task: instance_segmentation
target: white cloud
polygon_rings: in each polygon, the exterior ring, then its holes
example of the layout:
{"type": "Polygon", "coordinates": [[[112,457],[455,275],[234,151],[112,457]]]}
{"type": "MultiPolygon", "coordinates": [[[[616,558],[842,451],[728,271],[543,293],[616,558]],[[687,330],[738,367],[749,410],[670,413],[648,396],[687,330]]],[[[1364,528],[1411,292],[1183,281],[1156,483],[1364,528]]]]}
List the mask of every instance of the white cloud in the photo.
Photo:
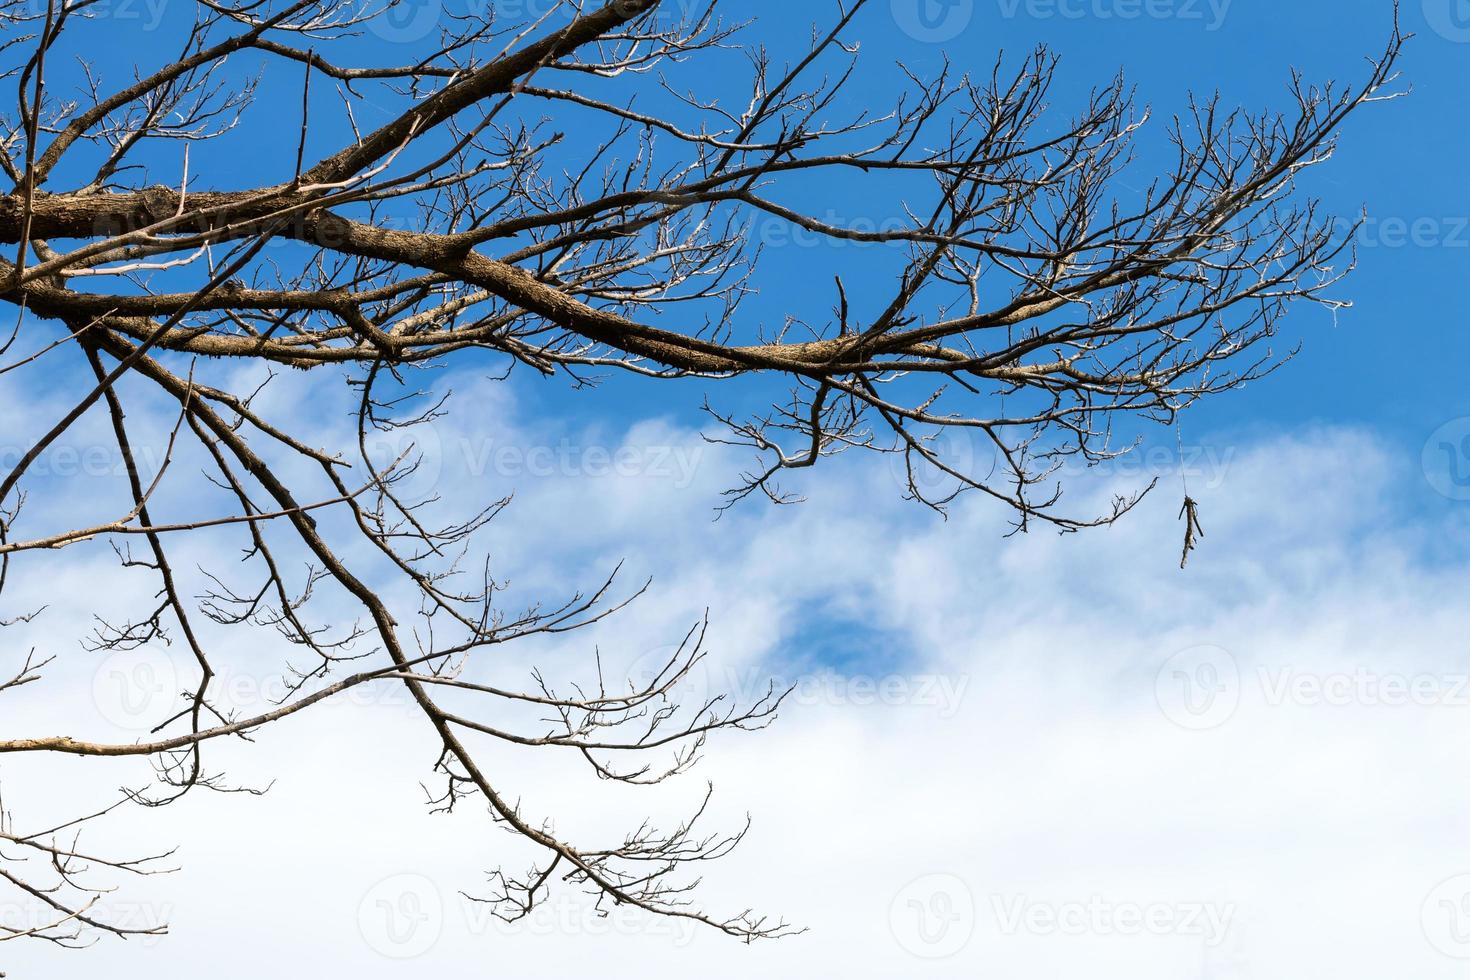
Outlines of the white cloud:
{"type": "MultiPolygon", "coordinates": [[[[563,662],[598,645],[616,663],[676,639],[707,604],[712,613],[713,684],[772,673],[793,678],[840,653],[839,674],[807,685],[771,731],[716,740],[680,798],[715,780],[718,816],[734,824],[750,811],[757,824],[742,852],[708,871],[703,901],[718,911],[754,906],[811,927],[802,937],[750,947],[636,916],[597,920],[573,897],[516,931],[497,931],[458,891],[476,892],[487,868],[525,856],[477,812],[428,817],[419,788],[435,746],[406,707],[331,705],[220,754],[241,781],[278,781],[265,798],[203,797],[125,821],[134,841],[182,841],[182,873],[128,890],[150,915],[171,906],[174,935],[159,944],[105,942],[90,952],[0,949],[13,976],[106,970],[114,978],[191,975],[522,977],[980,977],[1213,978],[1457,976],[1463,971],[1454,905],[1470,856],[1461,840],[1470,787],[1459,775],[1470,744],[1468,567],[1426,560],[1425,545],[1464,546],[1465,527],[1418,524],[1393,506],[1399,461],[1368,434],[1333,430],[1237,446],[1222,480],[1198,490],[1208,537],[1186,573],[1178,569],[1177,489],[1168,483],[1123,525],[1082,535],[1001,538],[1003,514],[975,499],[943,523],[904,503],[884,462],[840,462],[811,484],[811,502],[798,508],[745,507],[712,524],[710,509],[735,460],[671,423],[651,421],[627,433],[567,430],[571,444],[701,449],[693,480],[652,473],[599,477],[574,468],[525,478],[491,542],[524,590],[586,583],[624,554],[634,576],[657,573],[653,592],[606,628],[537,652],[563,662]],[[559,530],[571,519],[590,533],[575,542],[559,530]],[[424,948],[409,962],[380,954],[424,948]]],[[[491,767],[504,788],[569,832],[619,831],[615,819],[676,802],[662,789],[634,794],[586,780],[556,756],[494,752],[491,767]]],[[[455,493],[504,493],[511,477],[468,471],[449,453],[441,481],[455,493]]],[[[490,431],[511,446],[557,446],[562,432],[526,432],[505,404],[490,431]]],[[[0,771],[34,790],[49,770],[26,758],[0,771]]],[[[1103,500],[1112,487],[1100,477],[1073,488],[1076,498],[1103,500]]],[[[96,764],[66,767],[111,786],[96,764]]],[[[437,438],[451,447],[462,433],[445,425],[437,438]]]]}

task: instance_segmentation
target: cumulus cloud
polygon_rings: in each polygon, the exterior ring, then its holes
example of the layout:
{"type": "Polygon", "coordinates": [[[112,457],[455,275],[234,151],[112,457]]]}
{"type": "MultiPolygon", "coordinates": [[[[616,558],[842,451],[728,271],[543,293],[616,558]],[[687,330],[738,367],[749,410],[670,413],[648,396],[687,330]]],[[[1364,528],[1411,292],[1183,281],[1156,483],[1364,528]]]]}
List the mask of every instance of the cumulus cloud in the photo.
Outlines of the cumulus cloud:
{"type": "MultiPolygon", "coordinates": [[[[448,499],[517,491],[491,538],[498,559],[524,592],[588,583],[616,559],[656,581],[650,595],[598,630],[511,654],[510,677],[542,657],[570,666],[598,647],[610,664],[635,667],[710,609],[712,655],[696,686],[748,693],[771,679],[797,685],[783,718],[769,731],[719,739],[683,783],[640,792],[589,783],[554,755],[495,751],[494,773],[528,808],[585,837],[620,833],[644,809],[671,814],[714,781],[714,817],[737,827],[748,810],[757,823],[741,851],[708,870],[701,900],[730,913],[750,905],[810,928],[800,937],[748,947],[617,909],[602,919],[573,891],[518,927],[499,926],[471,900],[488,869],[526,856],[478,812],[428,816],[420,788],[435,746],[409,707],[386,698],[336,702],[264,733],[255,744],[220,747],[233,776],[276,785],[264,798],[200,796],[160,812],[125,817],[121,832],[136,842],[180,841],[182,871],[119,894],[132,915],[170,917],[173,936],[75,954],[61,969],[107,969],[112,977],[302,975],[562,978],[592,971],[607,977],[1212,977],[1459,975],[1470,946],[1470,856],[1460,839],[1470,791],[1456,775],[1470,737],[1465,563],[1441,558],[1465,544],[1465,530],[1401,507],[1402,461],[1368,432],[1330,430],[1214,446],[1217,473],[1194,481],[1208,535],[1188,570],[1180,572],[1177,474],[1119,527],[1084,534],[1004,536],[1004,516],[979,498],[957,505],[947,523],[904,502],[884,460],[840,461],[810,485],[811,501],[797,508],[742,507],[712,522],[719,491],[741,463],[679,424],[530,426],[505,399],[478,419],[436,426],[432,480],[448,499]]],[[[45,728],[60,703],[89,704],[85,668],[38,700],[8,703],[5,727],[45,728]]],[[[54,805],[76,787],[30,759],[4,762],[7,781],[57,786],[54,805]]],[[[1082,474],[1071,493],[1099,505],[1139,473],[1082,474]]],[[[15,975],[56,975],[54,950],[5,950],[15,975]]],[[[96,787],[125,777],[75,762],[61,764],[96,787]]],[[[66,584],[92,572],[71,558],[54,581],[66,584]]],[[[266,651],[240,647],[230,662],[273,661],[266,651]]]]}

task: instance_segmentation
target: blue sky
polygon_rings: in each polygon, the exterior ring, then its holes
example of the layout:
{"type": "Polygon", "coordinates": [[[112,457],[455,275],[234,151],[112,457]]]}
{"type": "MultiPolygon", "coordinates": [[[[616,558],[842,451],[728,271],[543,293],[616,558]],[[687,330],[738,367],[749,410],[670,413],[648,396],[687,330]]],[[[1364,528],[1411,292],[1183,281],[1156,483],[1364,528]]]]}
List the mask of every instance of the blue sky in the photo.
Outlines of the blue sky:
{"type": "MultiPolygon", "coordinates": [[[[1470,354],[1463,279],[1470,263],[1470,183],[1464,179],[1470,136],[1464,92],[1470,88],[1470,36],[1460,0],[1409,0],[1402,9],[1403,26],[1416,34],[1402,65],[1412,97],[1367,108],[1348,124],[1338,157],[1303,183],[1348,222],[1366,210],[1369,222],[1360,236],[1359,269],[1341,291],[1357,305],[1337,315],[1304,306],[1286,323],[1277,349],[1303,345],[1296,362],[1252,388],[1199,406],[1183,421],[1185,441],[1229,446],[1255,434],[1333,424],[1371,426],[1404,456],[1407,499],[1427,513],[1444,513],[1445,501],[1417,476],[1421,448],[1437,427],[1466,413],[1462,372],[1470,354]]],[[[1162,141],[1163,123],[1193,92],[1253,111],[1287,107],[1289,69],[1297,68],[1310,80],[1355,81],[1385,42],[1392,12],[1388,0],[1159,0],[1155,5],[1118,0],[925,0],[939,40],[912,30],[917,0],[884,0],[863,14],[853,34],[861,40],[866,65],[846,94],[852,106],[882,105],[892,96],[891,62],[901,61],[919,73],[936,70],[944,56],[960,67],[986,71],[999,49],[1016,59],[1041,42],[1064,58],[1052,102],[1060,113],[1070,112],[1088,90],[1122,69],[1155,114],[1155,124],[1141,136],[1142,147],[1162,141]]],[[[555,384],[524,393],[574,415],[667,412],[688,421],[698,394],[617,380],[600,395],[567,397],[555,384]]],[[[812,289],[810,255],[789,246],[769,250],[761,279],[763,297],[748,308],[751,316],[779,319],[785,299],[812,289]]],[[[801,41],[823,4],[792,3],[759,10],[759,32],[778,50],[801,41]]],[[[856,186],[833,188],[833,195],[871,210],[844,217],[883,220],[891,203],[856,186]]],[[[748,382],[721,397],[757,400],[766,393],[760,382],[748,382]]],[[[845,254],[823,260],[826,269],[863,268],[862,259],[845,254]]],[[[1154,429],[1145,437],[1170,442],[1172,434],[1154,429]]],[[[861,303],[863,279],[855,276],[854,299],[861,303]]],[[[386,59],[397,53],[394,45],[383,45],[386,59]]]]}
{"type": "MultiPolygon", "coordinates": [[[[1227,447],[1264,434],[1323,425],[1370,425],[1401,455],[1405,503],[1430,515],[1447,515],[1449,504],[1420,477],[1421,450],[1436,428],[1467,413],[1463,373],[1470,351],[1464,281],[1470,266],[1470,184],[1463,175],[1470,152],[1470,113],[1463,95],[1470,87],[1470,12],[1459,0],[1408,0],[1401,11],[1405,29],[1415,33],[1401,67],[1412,97],[1366,108],[1347,125],[1338,156],[1303,182],[1346,222],[1369,216],[1359,240],[1359,269],[1341,290],[1356,306],[1337,315],[1304,305],[1286,322],[1277,349],[1302,344],[1301,355],[1278,374],[1242,391],[1197,406],[1182,422],[1185,442],[1227,447]]],[[[1251,111],[1288,107],[1286,87],[1292,67],[1311,81],[1355,81],[1385,41],[1393,10],[1387,0],[1248,0],[1141,3],[1089,0],[1055,3],[1044,0],[925,0],[941,41],[913,37],[915,0],[887,0],[865,13],[859,34],[870,70],[849,91],[854,104],[882,104],[891,94],[885,63],[900,60],[918,72],[937,70],[943,58],[984,72],[999,49],[1016,58],[1042,42],[1064,59],[1052,104],[1063,114],[1121,68],[1156,116],[1139,140],[1144,148],[1161,139],[1163,124],[1192,91],[1251,111]]],[[[792,262],[771,251],[763,280],[776,307],[784,291],[809,289],[812,279],[799,253],[792,262]]],[[[762,32],[774,22],[798,37],[820,4],[777,4],[759,14],[762,32]]],[[[642,412],[651,408],[630,386],[615,388],[642,412]]],[[[867,197],[872,219],[884,218],[882,198],[867,197]]],[[[1167,444],[1172,434],[1153,428],[1144,437],[1167,444]]]]}
{"type": "MultiPolygon", "coordinates": [[[[1302,343],[1302,355],[1285,371],[1243,393],[1199,406],[1186,421],[1186,439],[1230,439],[1255,430],[1329,423],[1372,424],[1413,457],[1435,427],[1464,413],[1459,374],[1468,354],[1462,276],[1470,259],[1470,186],[1463,177],[1470,135],[1463,95],[1470,80],[1470,38],[1460,0],[1408,0],[1402,11],[1404,27],[1417,34],[1402,64],[1413,97],[1365,109],[1348,124],[1339,156],[1304,182],[1336,214],[1350,221],[1366,209],[1370,221],[1360,238],[1360,269],[1341,291],[1357,304],[1336,319],[1321,309],[1303,308],[1285,325],[1279,349],[1302,343]]],[[[985,72],[1002,49],[1014,60],[1045,43],[1064,58],[1051,103],[1060,114],[1071,111],[1089,90],[1122,69],[1156,119],[1139,145],[1161,147],[1163,124],[1191,92],[1250,110],[1288,108],[1286,86],[1292,67],[1311,80],[1355,81],[1385,42],[1392,12],[1388,0],[1292,0],[881,0],[861,15],[851,35],[861,40],[864,64],[839,106],[885,105],[892,96],[896,60],[921,73],[936,70],[945,55],[959,67],[985,72]],[[915,12],[923,4],[937,28],[926,35],[915,12]]],[[[196,148],[194,171],[218,186],[246,186],[291,165],[298,108],[300,78],[278,66],[262,78],[262,100],[275,111],[247,122],[247,131],[261,141],[256,153],[240,155],[233,141],[196,148]]],[[[562,386],[530,381],[525,396],[574,414],[634,418],[662,409],[692,420],[698,392],[615,379],[601,395],[567,397],[562,386]]],[[[857,250],[816,258],[789,245],[770,249],[760,280],[762,296],[747,308],[751,319],[778,321],[789,298],[811,290],[812,268],[862,270],[872,257],[857,250]]],[[[133,0],[128,28],[159,25],[138,35],[147,45],[86,52],[105,68],[166,58],[179,23],[155,16],[144,0],[133,0]]],[[[790,3],[759,10],[758,32],[778,55],[797,51],[812,22],[830,12],[828,4],[790,3]]],[[[365,34],[358,46],[364,63],[404,61],[439,7],[417,0],[407,6],[406,27],[365,34]]],[[[830,188],[848,220],[882,220],[896,213],[892,201],[855,182],[830,188]]],[[[315,149],[323,153],[348,130],[328,86],[317,84],[315,149]]],[[[758,400],[768,392],[758,380],[725,387],[722,397],[758,400]]],[[[738,86],[737,59],[710,59],[733,74],[708,80],[709,87],[738,86]]],[[[861,305],[865,281],[881,290],[886,280],[858,276],[848,285],[861,305]]],[[[449,15],[479,8],[485,0],[449,0],[449,15]]],[[[178,169],[176,159],[160,159],[160,181],[178,169]]],[[[373,125],[371,104],[359,107],[359,125],[373,125]]]]}
{"type": "MultiPolygon", "coordinates": [[[[183,844],[180,875],[145,881],[121,909],[176,924],[166,943],[104,944],[72,961],[33,947],[2,963],[17,976],[99,971],[121,978],[199,974],[565,978],[596,960],[607,977],[1095,978],[1129,980],[1459,977],[1470,954],[1470,931],[1448,932],[1442,898],[1470,899],[1467,783],[1470,499],[1449,477],[1470,470],[1464,293],[1470,242],[1466,91],[1470,91],[1470,2],[1405,0],[1407,98],[1366,108],[1349,123],[1337,158],[1306,181],[1339,216],[1371,216],[1338,321],[1313,306],[1287,319],[1280,344],[1303,352],[1277,375],[1193,409],[1183,422],[1208,534],[1186,573],[1178,571],[1177,485],[1170,485],[1117,529],[1005,539],[1004,512],[973,497],[946,521],[904,501],[887,459],[843,458],[797,482],[811,503],[784,509],[753,503],[712,524],[713,507],[748,457],[701,441],[703,384],[616,377],[592,392],[522,374],[499,386],[472,362],[444,373],[468,407],[435,428],[425,479],[460,510],[513,488],[518,499],[490,536],[497,572],[513,578],[515,599],[555,596],[626,558],[630,580],[655,579],[650,595],[595,631],[527,646],[554,667],[578,662],[595,643],[609,669],[636,668],[710,610],[713,661],[695,683],[723,689],[771,674],[810,683],[769,733],[718,741],[684,793],[716,779],[718,818],[757,821],[746,851],[708,872],[707,901],[721,908],[754,904],[813,927],[807,938],[746,949],[637,919],[596,933],[586,906],[501,933],[460,898],[508,854],[475,814],[428,817],[419,785],[434,747],[408,705],[388,699],[340,703],[217,756],[239,782],[277,785],[263,798],[206,796],[122,820],[122,840],[183,844]],[[1200,903],[1229,923],[1229,935],[1064,935],[1005,925],[1012,908],[1068,909],[1094,901],[1178,913],[1200,903]],[[642,467],[628,478],[469,465],[484,446],[553,447],[561,442],[632,451],[642,467]],[[441,911],[410,952],[372,926],[378,903],[408,897],[441,911]],[[913,908],[968,914],[956,949],[913,933],[913,908]],[[1427,696],[1407,705],[1382,693],[1323,694],[1366,674],[1373,683],[1423,681],[1427,696]],[[1173,682],[1216,677],[1228,696],[1199,716],[1173,682]],[[891,682],[898,696],[875,704],[857,682],[891,682]],[[649,461],[657,448],[672,450],[673,470],[649,461]]],[[[919,22],[915,0],[876,0],[855,29],[867,66],[845,95],[854,107],[891,98],[893,61],[931,72],[942,58],[977,69],[1045,42],[1064,57],[1053,103],[1064,114],[1122,67],[1156,116],[1144,146],[1191,91],[1250,109],[1284,108],[1289,70],[1352,83],[1389,35],[1387,0],[950,0],[919,22]]],[[[39,556],[6,600],[54,603],[48,621],[20,625],[7,639],[62,651],[57,681],[0,712],[0,734],[39,735],[93,707],[81,729],[136,739],[139,725],[98,693],[109,672],[55,639],[57,622],[80,634],[138,588],[99,546],[39,556]]],[[[294,159],[300,76],[290,69],[261,80],[267,114],[246,124],[253,153],[231,140],[197,149],[191,172],[230,188],[281,178],[294,159]]],[[[595,806],[555,758],[506,754],[493,764],[531,811],[596,836],[675,797],[609,794],[595,806]]],[[[770,248],[750,316],[772,320],[836,268],[850,268],[855,301],[880,295],[881,251],[770,248]]],[[[322,446],[346,441],[351,394],[322,371],[288,374],[260,402],[275,417],[299,419],[322,446]]],[[[58,780],[49,760],[6,760],[6,805],[83,808],[141,772],[90,767],[87,780],[58,780]]],[[[179,23],[142,1],[110,26],[126,43],[87,50],[107,72],[167,60],[179,23]]],[[[283,669],[276,650],[244,636],[218,640],[227,706],[258,711],[283,669]]],[[[833,4],[756,0],[759,36],[789,52],[833,4]]],[[[0,440],[65,410],[65,393],[0,387],[0,440]]],[[[1169,455],[1077,477],[1077,498],[1094,504],[1150,475],[1173,476],[1169,455]]],[[[854,183],[825,189],[855,202],[847,217],[883,220],[892,203],[854,183]]],[[[400,62],[412,47],[379,34],[361,40],[363,61],[400,62]]],[[[714,390],[730,403],[755,404],[780,387],[750,378],[714,390]]],[[[324,91],[316,91],[322,153],[347,129],[324,91]]],[[[43,524],[68,518],[67,501],[38,493],[31,514],[43,524]]],[[[178,568],[218,559],[208,539],[178,545],[178,568]]],[[[176,651],[143,651],[156,674],[193,670],[176,651]]],[[[140,402],[138,425],[172,421],[161,406],[140,402]]],[[[178,158],[160,154],[152,180],[173,180],[178,158]]],[[[523,655],[491,665],[519,679],[523,655]]],[[[94,416],[76,438],[105,442],[94,416]]]]}

